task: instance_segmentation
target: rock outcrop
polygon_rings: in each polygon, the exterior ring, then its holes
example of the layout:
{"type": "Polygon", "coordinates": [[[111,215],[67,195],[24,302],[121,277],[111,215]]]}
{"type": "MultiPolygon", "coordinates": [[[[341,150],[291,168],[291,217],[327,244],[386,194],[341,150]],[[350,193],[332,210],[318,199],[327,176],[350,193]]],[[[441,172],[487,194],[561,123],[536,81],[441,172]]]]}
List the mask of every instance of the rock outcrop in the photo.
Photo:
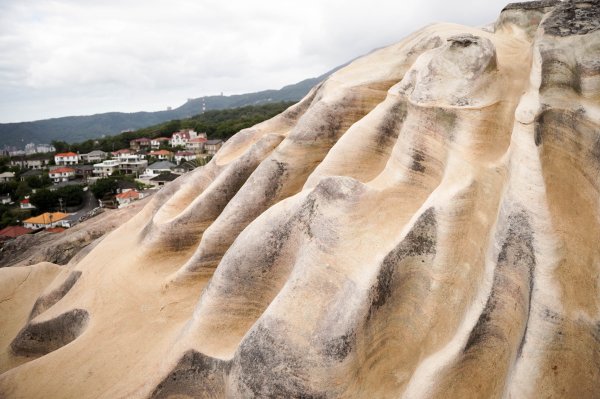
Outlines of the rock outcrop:
{"type": "Polygon", "coordinates": [[[66,267],[47,263],[0,269],[0,398],[476,398],[598,398],[600,384],[600,1],[546,1],[512,4],[504,9],[492,30],[448,24],[431,25],[399,42],[360,58],[331,76],[299,103],[271,119],[233,136],[206,167],[181,177],[155,195],[142,211],[66,267]]]}

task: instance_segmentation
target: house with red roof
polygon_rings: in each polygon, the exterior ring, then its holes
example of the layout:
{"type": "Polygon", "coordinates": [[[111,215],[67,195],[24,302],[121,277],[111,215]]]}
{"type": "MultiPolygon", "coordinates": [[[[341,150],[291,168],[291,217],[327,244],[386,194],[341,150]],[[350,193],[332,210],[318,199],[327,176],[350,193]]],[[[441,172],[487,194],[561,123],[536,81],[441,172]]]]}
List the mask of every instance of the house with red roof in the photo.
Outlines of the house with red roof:
{"type": "Polygon", "coordinates": [[[195,137],[197,138],[190,139],[186,144],[186,150],[193,152],[199,153],[204,151],[204,145],[207,140],[207,138],[203,137],[195,137]]]}
{"type": "Polygon", "coordinates": [[[26,198],[20,201],[20,208],[23,209],[33,209],[36,207],[32,204],[31,203],[29,197],[26,197],[26,198]]]}
{"type": "Polygon", "coordinates": [[[206,133],[198,133],[191,129],[185,129],[177,132],[173,134],[169,142],[172,147],[181,146],[185,146],[191,140],[199,137],[206,138],[206,133]]]}
{"type": "Polygon", "coordinates": [[[129,190],[127,191],[126,191],[116,195],[115,198],[119,204],[119,208],[126,206],[133,202],[143,198],[146,196],[142,193],[135,190],[129,190]]]}
{"type": "Polygon", "coordinates": [[[165,150],[160,150],[156,151],[151,151],[148,155],[158,158],[160,160],[169,160],[173,158],[173,153],[169,151],[165,150]]]}
{"type": "Polygon", "coordinates": [[[196,154],[192,152],[188,151],[180,151],[175,154],[175,160],[178,164],[182,162],[183,160],[187,161],[191,161],[196,159],[196,154]]]}
{"type": "Polygon", "coordinates": [[[74,178],[76,172],[74,168],[66,167],[61,167],[59,168],[53,169],[49,171],[49,176],[51,180],[55,183],[66,182],[74,178]]]}
{"type": "Polygon", "coordinates": [[[57,153],[54,158],[55,160],[55,164],[58,166],[74,165],[78,163],[79,163],[80,159],[79,155],[77,153],[71,152],[67,152],[65,153],[57,153]]]}

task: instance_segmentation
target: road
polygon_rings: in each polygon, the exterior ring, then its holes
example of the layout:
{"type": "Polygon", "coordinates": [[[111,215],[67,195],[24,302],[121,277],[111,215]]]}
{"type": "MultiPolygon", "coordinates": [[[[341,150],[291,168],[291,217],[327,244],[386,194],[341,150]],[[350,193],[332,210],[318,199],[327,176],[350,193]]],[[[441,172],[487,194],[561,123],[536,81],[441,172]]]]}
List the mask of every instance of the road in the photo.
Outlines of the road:
{"type": "Polygon", "coordinates": [[[79,210],[75,213],[70,215],[67,219],[77,223],[80,218],[85,215],[93,209],[99,206],[97,199],[93,195],[89,189],[84,192],[84,206],[79,210]]]}

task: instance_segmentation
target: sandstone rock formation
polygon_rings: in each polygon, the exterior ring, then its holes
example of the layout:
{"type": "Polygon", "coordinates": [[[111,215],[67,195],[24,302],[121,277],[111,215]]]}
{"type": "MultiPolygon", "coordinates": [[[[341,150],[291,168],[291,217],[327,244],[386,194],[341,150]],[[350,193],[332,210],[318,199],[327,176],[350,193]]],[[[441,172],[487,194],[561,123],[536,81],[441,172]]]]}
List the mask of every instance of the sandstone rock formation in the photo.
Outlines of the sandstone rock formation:
{"type": "Polygon", "coordinates": [[[432,25],[395,44],[357,60],[311,91],[306,98],[277,117],[234,135],[207,167],[180,178],[161,191],[140,213],[109,235],[80,260],[62,268],[49,263],[0,269],[0,396],[4,398],[293,398],[598,398],[600,389],[600,4],[598,0],[565,2],[545,1],[508,5],[491,30],[447,24],[432,25]]]}

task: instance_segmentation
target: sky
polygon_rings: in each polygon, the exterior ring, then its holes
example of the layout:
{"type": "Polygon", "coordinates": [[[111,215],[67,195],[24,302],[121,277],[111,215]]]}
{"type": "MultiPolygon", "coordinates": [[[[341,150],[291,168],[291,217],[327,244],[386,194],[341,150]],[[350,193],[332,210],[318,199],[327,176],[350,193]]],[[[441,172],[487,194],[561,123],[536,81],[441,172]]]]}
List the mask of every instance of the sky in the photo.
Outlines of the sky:
{"type": "Polygon", "coordinates": [[[187,99],[223,93],[227,95],[279,88],[323,73],[373,49],[397,42],[415,30],[433,22],[450,22],[479,26],[494,21],[508,1],[380,0],[357,1],[353,0],[96,0],[0,0],[0,123],[25,121],[72,115],[83,115],[114,111],[127,112],[161,110],[182,105],[187,99]]]}

